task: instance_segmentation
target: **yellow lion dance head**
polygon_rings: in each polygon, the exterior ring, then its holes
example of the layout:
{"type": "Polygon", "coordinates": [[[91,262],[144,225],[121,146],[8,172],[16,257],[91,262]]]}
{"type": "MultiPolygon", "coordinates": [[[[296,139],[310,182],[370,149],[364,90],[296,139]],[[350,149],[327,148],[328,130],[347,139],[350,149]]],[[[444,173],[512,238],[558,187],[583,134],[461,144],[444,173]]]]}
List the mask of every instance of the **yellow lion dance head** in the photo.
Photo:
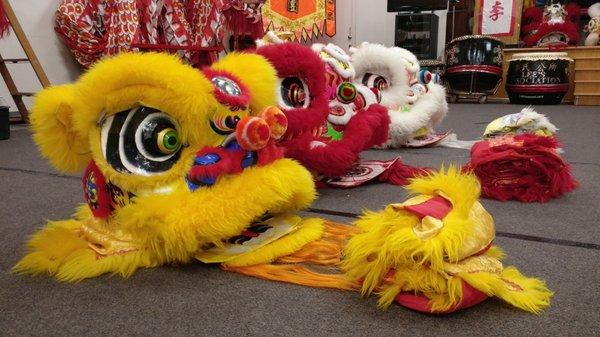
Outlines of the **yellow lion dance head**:
{"type": "Polygon", "coordinates": [[[34,139],[43,154],[56,169],[65,172],[84,172],[83,185],[87,204],[79,208],[75,219],[51,222],[32,237],[28,244],[28,253],[15,267],[16,272],[32,274],[51,274],[64,281],[74,281],[107,273],[129,276],[139,267],[149,267],[171,262],[187,262],[205,247],[220,246],[224,239],[240,234],[252,223],[266,214],[282,214],[308,206],[316,198],[311,174],[294,161],[282,158],[282,152],[271,141],[285,131],[285,118],[267,107],[275,104],[276,73],[269,63],[258,55],[230,54],[203,72],[183,64],[175,56],[151,53],[146,54],[123,54],[100,62],[73,84],[58,86],[43,90],[37,95],[31,117],[34,139]]]}

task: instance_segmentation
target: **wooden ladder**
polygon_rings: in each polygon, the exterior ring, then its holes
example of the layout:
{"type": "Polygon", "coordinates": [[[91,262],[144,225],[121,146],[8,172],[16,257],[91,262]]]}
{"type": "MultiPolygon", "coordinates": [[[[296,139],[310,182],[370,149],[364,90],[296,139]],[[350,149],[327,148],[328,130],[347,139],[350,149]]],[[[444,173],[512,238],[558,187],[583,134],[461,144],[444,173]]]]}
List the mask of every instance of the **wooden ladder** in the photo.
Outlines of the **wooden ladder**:
{"type": "Polygon", "coordinates": [[[50,86],[49,80],[31,46],[18,20],[8,0],[2,0],[2,5],[12,28],[22,48],[26,55],[26,58],[20,58],[4,59],[0,53],[0,72],[13,99],[17,107],[21,117],[10,121],[13,122],[28,122],[28,110],[23,101],[23,96],[32,96],[36,93],[28,92],[22,92],[18,90],[7,66],[7,63],[17,63],[26,62],[30,63],[40,83],[44,88],[50,86]]]}

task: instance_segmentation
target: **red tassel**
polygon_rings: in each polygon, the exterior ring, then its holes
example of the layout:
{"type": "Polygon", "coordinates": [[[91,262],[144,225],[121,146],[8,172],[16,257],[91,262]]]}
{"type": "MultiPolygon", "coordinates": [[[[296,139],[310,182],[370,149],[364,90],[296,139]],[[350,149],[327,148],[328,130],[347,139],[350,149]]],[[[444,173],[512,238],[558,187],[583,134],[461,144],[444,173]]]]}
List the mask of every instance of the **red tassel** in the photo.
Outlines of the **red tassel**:
{"type": "Polygon", "coordinates": [[[407,165],[399,159],[395,163],[378,177],[379,181],[384,182],[388,182],[395,185],[404,185],[408,184],[410,179],[429,174],[432,170],[429,168],[420,168],[407,165]]]}
{"type": "Polygon", "coordinates": [[[7,17],[3,2],[0,2],[0,39],[9,35],[11,26],[10,22],[7,17]]]}

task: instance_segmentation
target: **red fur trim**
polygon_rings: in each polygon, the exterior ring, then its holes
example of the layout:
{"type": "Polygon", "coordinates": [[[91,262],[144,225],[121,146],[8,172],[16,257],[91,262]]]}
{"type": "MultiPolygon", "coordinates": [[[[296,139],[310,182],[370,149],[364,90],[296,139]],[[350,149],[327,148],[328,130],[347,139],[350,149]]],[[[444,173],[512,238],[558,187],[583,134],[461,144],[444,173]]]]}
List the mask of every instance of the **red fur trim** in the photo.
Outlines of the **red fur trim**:
{"type": "Polygon", "coordinates": [[[9,34],[11,25],[6,15],[3,2],[0,2],[0,38],[2,38],[8,35],[9,34]]]}
{"type": "Polygon", "coordinates": [[[318,55],[308,47],[295,43],[285,43],[281,44],[268,45],[257,49],[256,52],[269,60],[277,70],[279,78],[294,77],[299,77],[308,85],[311,100],[308,108],[304,109],[299,109],[283,110],[288,120],[288,127],[285,138],[293,137],[305,132],[309,132],[323,124],[328,114],[328,101],[326,96],[325,81],[325,65],[318,55]]]}
{"type": "Polygon", "coordinates": [[[576,3],[572,2],[568,4],[563,8],[567,11],[567,20],[577,24],[579,23],[581,15],[581,9],[579,5],[576,3]]]}
{"type": "Polygon", "coordinates": [[[477,176],[482,184],[482,196],[503,201],[514,199],[524,202],[545,202],[575,189],[579,185],[571,173],[570,165],[563,160],[555,150],[560,146],[555,137],[548,137],[531,134],[523,134],[515,136],[510,135],[482,141],[475,144],[471,151],[471,161],[465,166],[465,170],[472,170],[477,176]]]}
{"type": "Polygon", "coordinates": [[[214,89],[213,93],[218,102],[229,107],[234,111],[241,110],[245,110],[249,107],[250,99],[249,91],[245,85],[234,75],[228,72],[224,71],[219,71],[207,68],[202,70],[206,77],[211,81],[213,78],[218,76],[227,78],[231,80],[237,84],[241,91],[241,96],[236,96],[230,95],[213,85],[214,89]]]}
{"type": "Polygon", "coordinates": [[[561,32],[565,34],[568,38],[568,45],[577,45],[579,42],[579,36],[578,32],[577,25],[569,21],[565,21],[564,23],[560,24],[556,24],[550,25],[546,23],[542,23],[537,29],[536,33],[524,38],[524,41],[527,46],[533,46],[537,45],[538,41],[547,35],[553,32],[561,32]]]}
{"type": "Polygon", "coordinates": [[[286,156],[296,159],[309,169],[319,174],[328,177],[338,177],[344,175],[358,161],[360,152],[377,145],[383,144],[387,139],[389,120],[386,108],[378,104],[373,104],[366,110],[361,110],[349,121],[344,130],[343,138],[337,142],[326,138],[318,138],[310,134],[306,134],[284,143],[286,150],[286,156]],[[323,142],[326,146],[310,147],[313,141],[323,142]]]}
{"type": "MultiPolygon", "coordinates": [[[[193,181],[199,181],[207,177],[216,178],[224,175],[241,173],[244,168],[241,165],[244,156],[251,152],[241,149],[235,150],[231,150],[220,147],[206,147],[196,153],[196,158],[211,154],[215,154],[220,158],[216,163],[207,165],[193,165],[187,176],[193,181]]],[[[266,165],[274,161],[283,157],[283,149],[270,144],[263,149],[254,152],[257,156],[257,164],[260,166],[266,165]]]]}

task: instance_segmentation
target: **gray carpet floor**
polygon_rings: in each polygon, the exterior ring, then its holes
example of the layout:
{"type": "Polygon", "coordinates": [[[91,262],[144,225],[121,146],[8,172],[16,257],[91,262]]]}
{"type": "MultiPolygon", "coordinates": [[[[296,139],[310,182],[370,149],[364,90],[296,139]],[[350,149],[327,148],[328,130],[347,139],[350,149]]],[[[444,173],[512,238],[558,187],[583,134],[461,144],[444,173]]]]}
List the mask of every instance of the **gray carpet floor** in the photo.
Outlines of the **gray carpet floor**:
{"type": "MultiPolygon", "coordinates": [[[[63,284],[46,277],[25,277],[11,274],[10,269],[23,254],[23,241],[48,219],[67,219],[83,198],[79,178],[56,173],[38,154],[28,130],[21,126],[13,127],[11,139],[0,143],[0,336],[390,336],[600,336],[600,111],[598,107],[561,106],[537,107],[538,112],[546,114],[560,129],[558,135],[564,145],[565,155],[582,187],[571,193],[544,204],[530,204],[484,200],[484,205],[494,216],[497,228],[497,243],[509,254],[506,263],[518,266],[524,274],[544,278],[555,293],[551,308],[539,316],[521,312],[494,298],[470,309],[446,316],[422,315],[393,304],[387,311],[377,310],[375,298],[365,299],[354,293],[308,288],[256,279],[222,271],[215,267],[194,263],[183,266],[169,266],[139,271],[129,279],[105,276],[75,284],[63,284]]],[[[373,184],[350,190],[321,189],[319,198],[305,214],[347,223],[365,209],[377,210],[389,203],[402,201],[406,195],[400,187],[383,184],[373,184]]],[[[486,124],[497,117],[520,110],[520,105],[454,104],[440,129],[451,128],[463,139],[474,139],[480,136],[486,124]]],[[[466,150],[439,148],[365,152],[364,158],[392,158],[400,154],[404,161],[413,165],[437,167],[444,163],[465,163],[470,155],[466,150]]]]}

